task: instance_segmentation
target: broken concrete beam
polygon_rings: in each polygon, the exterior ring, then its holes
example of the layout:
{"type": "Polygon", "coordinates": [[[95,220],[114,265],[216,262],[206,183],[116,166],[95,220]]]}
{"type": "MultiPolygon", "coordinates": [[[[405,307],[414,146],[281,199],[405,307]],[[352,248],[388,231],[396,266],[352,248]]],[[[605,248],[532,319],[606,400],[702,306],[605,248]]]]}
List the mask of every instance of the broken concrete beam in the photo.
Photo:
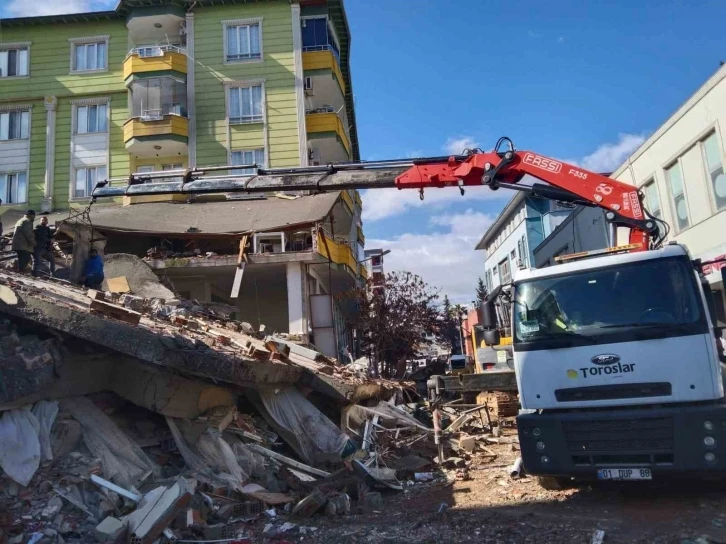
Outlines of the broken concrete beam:
{"type": "Polygon", "coordinates": [[[226,406],[216,406],[207,411],[204,415],[207,419],[208,426],[222,433],[237,416],[237,409],[235,405],[228,405],[226,406]]]}
{"type": "Polygon", "coordinates": [[[93,311],[133,325],[138,325],[141,318],[141,314],[137,312],[98,300],[93,300],[89,308],[93,311]]]}
{"type": "Polygon", "coordinates": [[[126,535],[128,526],[128,522],[126,520],[122,520],[109,516],[104,519],[95,529],[94,533],[97,541],[103,543],[107,543],[120,544],[126,540],[126,535]]]}
{"type": "Polygon", "coordinates": [[[191,485],[184,478],[180,477],[175,484],[167,488],[157,488],[145,496],[142,505],[127,517],[131,536],[139,539],[140,544],[152,544],[172,522],[180,511],[184,510],[191,501],[194,491],[191,485]]]}

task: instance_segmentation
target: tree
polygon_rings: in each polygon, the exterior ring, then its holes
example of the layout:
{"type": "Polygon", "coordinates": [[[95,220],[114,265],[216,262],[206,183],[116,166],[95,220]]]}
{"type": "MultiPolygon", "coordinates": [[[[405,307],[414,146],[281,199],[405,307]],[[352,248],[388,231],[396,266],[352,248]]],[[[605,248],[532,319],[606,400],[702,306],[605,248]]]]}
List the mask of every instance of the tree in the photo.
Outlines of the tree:
{"type": "Polygon", "coordinates": [[[488,295],[488,291],[486,286],[484,282],[480,276],[478,279],[476,290],[476,301],[478,305],[482,303],[488,295]]]}
{"type": "Polygon", "coordinates": [[[447,295],[445,295],[442,307],[442,323],[440,335],[443,339],[450,347],[452,353],[461,353],[460,321],[459,314],[463,310],[460,305],[452,306],[447,295]]]}
{"type": "Polygon", "coordinates": [[[345,294],[345,298],[352,298],[357,305],[358,310],[352,324],[362,339],[362,347],[365,352],[369,353],[373,361],[374,369],[379,376],[392,377],[398,364],[413,356],[424,332],[436,332],[439,327],[439,313],[435,303],[439,295],[417,275],[407,272],[393,272],[386,274],[383,288],[373,288],[372,284],[345,294]]]}

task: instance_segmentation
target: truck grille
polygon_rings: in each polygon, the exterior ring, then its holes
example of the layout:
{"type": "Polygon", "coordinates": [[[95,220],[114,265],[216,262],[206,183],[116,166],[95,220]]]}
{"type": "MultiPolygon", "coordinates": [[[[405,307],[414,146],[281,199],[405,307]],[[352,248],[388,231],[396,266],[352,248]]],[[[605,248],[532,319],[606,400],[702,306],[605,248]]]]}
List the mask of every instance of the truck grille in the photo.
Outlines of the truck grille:
{"type": "Polygon", "coordinates": [[[667,452],[672,450],[674,446],[673,420],[669,417],[654,418],[611,420],[580,421],[563,423],[563,428],[569,451],[574,454],[611,453],[623,452],[634,453],[642,452],[646,453],[667,452]]]}
{"type": "Polygon", "coordinates": [[[555,391],[555,396],[558,402],[588,401],[651,397],[670,396],[672,392],[671,384],[666,382],[650,383],[620,384],[613,385],[595,386],[560,389],[555,391]]]}

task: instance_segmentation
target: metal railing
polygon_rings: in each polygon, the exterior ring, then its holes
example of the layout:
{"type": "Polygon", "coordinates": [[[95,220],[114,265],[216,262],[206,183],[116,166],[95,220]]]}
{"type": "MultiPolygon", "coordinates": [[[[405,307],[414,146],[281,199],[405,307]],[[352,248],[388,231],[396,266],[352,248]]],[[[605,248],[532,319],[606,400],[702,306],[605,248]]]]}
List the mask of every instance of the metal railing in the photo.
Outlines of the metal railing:
{"type": "Polygon", "coordinates": [[[302,50],[304,52],[327,51],[331,51],[335,57],[339,65],[340,63],[340,55],[338,51],[329,44],[325,44],[321,45],[303,45],[302,50]]]}
{"type": "Polygon", "coordinates": [[[138,47],[133,49],[128,53],[126,58],[133,56],[138,56],[141,58],[163,57],[166,52],[174,52],[186,55],[186,49],[180,46],[174,45],[160,45],[158,46],[154,46],[138,47]]]}

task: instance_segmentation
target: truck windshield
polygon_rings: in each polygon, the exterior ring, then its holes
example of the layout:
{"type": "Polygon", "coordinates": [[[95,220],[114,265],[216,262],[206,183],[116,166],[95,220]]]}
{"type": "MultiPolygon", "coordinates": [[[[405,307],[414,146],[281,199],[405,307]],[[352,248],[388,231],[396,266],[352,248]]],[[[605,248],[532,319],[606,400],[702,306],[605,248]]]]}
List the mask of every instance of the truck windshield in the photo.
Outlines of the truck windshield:
{"type": "Polygon", "coordinates": [[[514,311],[514,341],[521,349],[545,349],[572,345],[629,341],[640,339],[706,333],[706,324],[695,276],[689,261],[684,257],[651,260],[604,268],[589,270],[523,282],[515,286],[514,311]]]}

